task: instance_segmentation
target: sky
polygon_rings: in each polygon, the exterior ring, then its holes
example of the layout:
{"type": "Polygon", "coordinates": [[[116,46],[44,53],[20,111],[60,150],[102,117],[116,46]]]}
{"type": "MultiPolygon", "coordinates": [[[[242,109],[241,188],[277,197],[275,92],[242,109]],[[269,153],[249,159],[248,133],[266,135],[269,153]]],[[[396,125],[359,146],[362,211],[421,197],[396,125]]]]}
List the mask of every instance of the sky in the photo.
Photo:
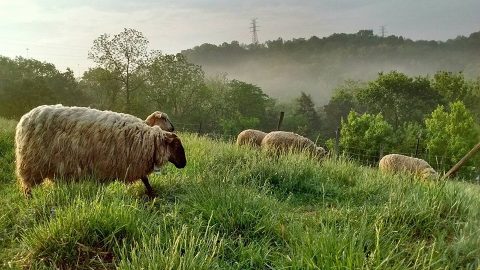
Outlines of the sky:
{"type": "Polygon", "coordinates": [[[385,26],[387,33],[412,39],[443,40],[480,31],[480,0],[300,0],[295,1],[257,0],[187,0],[183,1],[125,0],[36,0],[0,0],[0,55],[10,57],[18,56],[29,57],[55,64],[58,69],[65,70],[69,66],[78,77],[93,64],[87,56],[95,38],[105,33],[113,35],[120,32],[125,28],[133,28],[143,33],[150,42],[149,47],[167,53],[176,53],[204,43],[220,44],[234,40],[244,43],[251,43],[250,23],[252,18],[258,18],[259,31],[258,36],[260,42],[280,38],[286,39],[316,36],[321,37],[328,36],[334,33],[354,33],[361,29],[371,29],[379,35],[381,25],[385,26]]]}

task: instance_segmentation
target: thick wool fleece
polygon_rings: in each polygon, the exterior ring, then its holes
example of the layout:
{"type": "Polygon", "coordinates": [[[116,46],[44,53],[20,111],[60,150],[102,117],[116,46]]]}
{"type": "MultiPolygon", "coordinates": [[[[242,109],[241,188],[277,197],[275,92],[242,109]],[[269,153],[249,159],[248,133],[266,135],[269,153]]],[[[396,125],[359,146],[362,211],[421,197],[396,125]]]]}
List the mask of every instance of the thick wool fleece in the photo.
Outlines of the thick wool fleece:
{"type": "Polygon", "coordinates": [[[437,174],[433,168],[424,160],[416,158],[398,154],[390,154],[383,157],[379,162],[379,169],[384,172],[398,173],[399,172],[407,172],[425,179],[428,178],[433,178],[437,177],[437,174]]]}
{"type": "Polygon", "coordinates": [[[250,129],[246,129],[238,134],[236,144],[240,146],[241,145],[249,145],[253,146],[260,147],[263,139],[266,135],[267,133],[263,132],[259,130],[250,129]]]}
{"type": "Polygon", "coordinates": [[[77,180],[86,176],[93,176],[101,181],[111,181],[117,179],[127,182],[131,182],[147,175],[153,171],[154,166],[161,166],[169,159],[164,139],[164,132],[157,126],[151,127],[146,124],[142,120],[131,115],[80,107],[67,107],[60,105],[44,105],[33,109],[21,118],[16,128],[15,142],[16,146],[16,173],[24,192],[28,192],[32,186],[39,184],[46,178],[60,177],[66,180],[77,180]]]}
{"type": "Polygon", "coordinates": [[[266,150],[270,151],[279,152],[294,151],[296,152],[305,151],[317,157],[321,157],[325,154],[325,150],[321,147],[317,147],[313,141],[298,134],[292,132],[280,131],[274,131],[267,134],[263,139],[261,143],[261,147],[266,150]]]}

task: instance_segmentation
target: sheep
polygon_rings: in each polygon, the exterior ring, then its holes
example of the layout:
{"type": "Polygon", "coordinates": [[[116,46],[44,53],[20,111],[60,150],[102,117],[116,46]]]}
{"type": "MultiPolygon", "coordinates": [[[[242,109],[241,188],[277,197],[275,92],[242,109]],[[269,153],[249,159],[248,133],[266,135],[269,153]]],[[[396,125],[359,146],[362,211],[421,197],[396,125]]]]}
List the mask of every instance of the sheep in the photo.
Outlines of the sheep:
{"type": "Polygon", "coordinates": [[[236,143],[238,146],[243,145],[248,145],[256,147],[260,147],[263,139],[267,133],[257,130],[252,129],[248,129],[243,131],[238,134],[236,143]]]}
{"type": "Polygon", "coordinates": [[[290,151],[299,152],[306,151],[311,155],[318,158],[322,158],[326,155],[326,151],[322,147],[316,146],[314,142],[309,139],[302,136],[298,134],[292,132],[280,131],[274,131],[265,135],[261,143],[261,148],[267,151],[272,151],[278,154],[278,153],[290,151]]]}
{"type": "Polygon", "coordinates": [[[163,130],[171,132],[174,132],[175,129],[167,114],[159,111],[155,111],[146,118],[145,123],[150,126],[158,125],[156,126],[158,126],[163,130]]]}
{"type": "Polygon", "coordinates": [[[399,154],[390,154],[383,157],[379,162],[379,170],[383,172],[389,172],[394,173],[403,172],[407,172],[420,177],[424,179],[434,179],[438,177],[437,172],[424,160],[412,157],[399,154]]]}
{"type": "Polygon", "coordinates": [[[117,179],[129,183],[141,179],[146,188],[148,196],[153,196],[154,192],[148,181],[147,175],[163,165],[168,161],[172,163],[178,168],[186,167],[185,151],[179,138],[173,133],[164,131],[158,126],[150,126],[130,115],[81,107],[67,107],[60,105],[44,105],[35,108],[24,115],[17,124],[15,138],[16,172],[19,183],[25,195],[30,198],[32,187],[42,183],[46,177],[55,182],[56,177],[66,180],[79,180],[88,176],[97,178],[100,182],[109,182],[117,179]]]}

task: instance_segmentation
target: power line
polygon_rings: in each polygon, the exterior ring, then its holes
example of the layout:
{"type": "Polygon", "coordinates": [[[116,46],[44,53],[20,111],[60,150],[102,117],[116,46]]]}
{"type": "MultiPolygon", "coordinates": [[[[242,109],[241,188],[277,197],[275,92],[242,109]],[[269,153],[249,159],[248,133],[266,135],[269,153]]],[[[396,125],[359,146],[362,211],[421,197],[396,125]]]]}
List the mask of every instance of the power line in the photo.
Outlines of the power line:
{"type": "Polygon", "coordinates": [[[386,26],[385,25],[381,25],[380,28],[380,33],[381,37],[385,37],[387,33],[386,28],[386,26]]]}
{"type": "Polygon", "coordinates": [[[258,38],[258,34],[257,34],[259,26],[257,24],[257,18],[253,18],[251,21],[251,27],[250,27],[252,35],[252,44],[257,45],[259,43],[258,38]]]}

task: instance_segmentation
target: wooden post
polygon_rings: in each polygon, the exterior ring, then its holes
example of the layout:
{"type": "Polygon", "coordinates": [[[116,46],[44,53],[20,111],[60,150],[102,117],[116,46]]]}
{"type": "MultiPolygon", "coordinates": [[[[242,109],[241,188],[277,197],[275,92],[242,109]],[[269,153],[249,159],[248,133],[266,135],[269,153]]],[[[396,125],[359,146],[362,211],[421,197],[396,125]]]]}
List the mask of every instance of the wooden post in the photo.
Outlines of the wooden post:
{"type": "Polygon", "coordinates": [[[277,126],[277,130],[280,130],[284,117],[284,112],[282,111],[280,112],[280,116],[277,126]]]}
{"type": "Polygon", "coordinates": [[[468,160],[480,150],[480,143],[479,143],[473,147],[464,157],[447,172],[444,176],[444,178],[447,178],[456,173],[468,160]]]}
{"type": "Polygon", "coordinates": [[[201,134],[202,130],[202,122],[200,122],[199,125],[198,134],[201,134]]]}
{"type": "Polygon", "coordinates": [[[415,152],[415,157],[418,158],[418,154],[420,139],[420,133],[417,137],[417,140],[415,152]]]}

